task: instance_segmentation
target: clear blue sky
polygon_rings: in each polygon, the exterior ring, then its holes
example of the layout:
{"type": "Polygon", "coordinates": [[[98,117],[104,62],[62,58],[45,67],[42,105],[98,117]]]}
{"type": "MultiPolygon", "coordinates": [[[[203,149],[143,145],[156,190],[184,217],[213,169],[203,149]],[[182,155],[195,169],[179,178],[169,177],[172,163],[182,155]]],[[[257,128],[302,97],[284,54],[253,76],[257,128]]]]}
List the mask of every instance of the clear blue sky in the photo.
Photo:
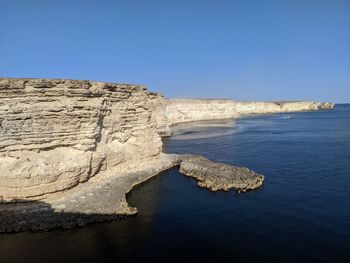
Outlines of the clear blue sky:
{"type": "Polygon", "coordinates": [[[35,77],[84,79],[142,84],[147,84],[150,90],[163,92],[167,97],[231,98],[241,100],[287,100],[310,99],[323,101],[350,102],[350,0],[292,0],[222,1],[218,0],[128,1],[49,0],[37,1],[0,0],[0,77],[35,77]]]}

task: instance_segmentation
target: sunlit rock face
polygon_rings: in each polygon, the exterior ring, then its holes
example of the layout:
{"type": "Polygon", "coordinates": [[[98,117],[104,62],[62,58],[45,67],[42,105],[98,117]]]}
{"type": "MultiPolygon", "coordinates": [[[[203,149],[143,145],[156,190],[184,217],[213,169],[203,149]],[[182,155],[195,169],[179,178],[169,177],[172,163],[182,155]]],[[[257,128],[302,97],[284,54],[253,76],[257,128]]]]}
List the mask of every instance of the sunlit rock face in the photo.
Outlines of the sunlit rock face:
{"type": "MultiPolygon", "coordinates": [[[[217,100],[195,99],[169,99],[162,103],[162,110],[165,106],[165,117],[163,118],[161,123],[165,122],[170,127],[175,124],[196,121],[202,121],[237,118],[241,115],[248,114],[285,113],[288,112],[311,111],[322,109],[334,109],[334,103],[321,103],[310,101],[263,102],[240,102],[232,100],[217,100]]],[[[158,111],[157,116],[159,112],[161,117],[164,115],[163,111],[158,111]]]]}
{"type": "Polygon", "coordinates": [[[113,167],[125,162],[130,162],[160,155],[162,143],[152,119],[152,111],[154,95],[148,93],[144,86],[71,80],[23,79],[10,79],[6,78],[0,80],[0,201],[8,201],[26,198],[35,199],[44,194],[65,190],[71,188],[95,175],[100,171],[113,167]]]}
{"type": "Polygon", "coordinates": [[[53,79],[24,79],[0,78],[0,202],[40,199],[48,194],[65,191],[87,181],[93,176],[98,177],[100,171],[114,171],[116,167],[140,164],[145,160],[159,158],[162,148],[161,136],[171,135],[171,126],[175,124],[196,121],[205,121],[237,118],[241,114],[267,113],[331,109],[335,106],[331,103],[299,102],[236,102],[232,100],[166,99],[159,94],[147,92],[146,86],[86,81],[53,79]]]}
{"type": "Polygon", "coordinates": [[[165,112],[169,126],[178,123],[194,121],[226,119],[234,118],[239,117],[235,108],[237,104],[232,100],[211,100],[189,99],[170,99],[167,103],[166,112],[165,112]]]}
{"type": "Polygon", "coordinates": [[[242,114],[252,114],[275,113],[296,112],[301,111],[312,111],[322,109],[330,109],[334,108],[334,104],[330,103],[321,103],[310,101],[294,101],[290,102],[236,102],[236,109],[237,113],[242,114]]]}
{"type": "Polygon", "coordinates": [[[168,100],[166,99],[161,95],[157,93],[150,93],[151,108],[152,112],[151,120],[154,124],[156,128],[159,135],[162,136],[169,136],[171,135],[171,131],[170,127],[166,113],[166,111],[168,104],[168,100]]]}

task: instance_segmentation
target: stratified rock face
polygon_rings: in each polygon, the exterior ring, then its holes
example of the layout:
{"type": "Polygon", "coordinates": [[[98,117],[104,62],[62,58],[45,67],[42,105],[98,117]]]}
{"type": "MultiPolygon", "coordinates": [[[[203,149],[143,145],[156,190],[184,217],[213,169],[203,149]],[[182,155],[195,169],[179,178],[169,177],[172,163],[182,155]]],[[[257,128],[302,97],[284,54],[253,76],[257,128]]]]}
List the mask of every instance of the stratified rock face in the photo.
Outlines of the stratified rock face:
{"type": "Polygon", "coordinates": [[[112,168],[126,162],[134,163],[152,157],[158,157],[161,151],[162,143],[159,135],[166,136],[171,134],[170,126],[177,123],[195,121],[237,118],[240,114],[286,112],[323,109],[330,109],[335,106],[330,103],[298,102],[256,102],[244,103],[231,100],[168,100],[155,93],[148,93],[145,86],[71,80],[23,79],[0,78],[0,201],[13,201],[17,199],[38,199],[44,195],[70,189],[87,180],[101,171],[112,168]]]}
{"type": "Polygon", "coordinates": [[[212,100],[190,99],[170,99],[167,103],[166,111],[165,112],[168,123],[168,125],[172,125],[178,123],[194,121],[210,120],[227,119],[234,118],[238,117],[234,100],[212,100]]]}
{"type": "Polygon", "coordinates": [[[297,112],[302,111],[312,111],[322,109],[333,109],[335,104],[329,103],[319,103],[311,101],[294,101],[290,102],[236,102],[236,109],[237,113],[242,114],[253,114],[276,113],[297,112]]]}
{"type": "Polygon", "coordinates": [[[321,103],[310,101],[297,101],[275,102],[238,102],[231,100],[216,100],[194,99],[172,99],[159,101],[158,97],[158,109],[163,109],[157,111],[157,117],[156,121],[161,128],[160,130],[165,130],[169,136],[169,126],[180,123],[198,121],[228,119],[237,118],[241,115],[248,114],[257,114],[280,113],[308,111],[313,111],[321,109],[334,109],[334,103],[321,103]]]}
{"type": "Polygon", "coordinates": [[[168,104],[168,100],[167,100],[162,96],[156,93],[150,93],[151,97],[150,98],[151,103],[152,115],[151,119],[155,124],[155,126],[160,136],[169,136],[171,135],[171,131],[168,120],[166,114],[166,109],[168,104]]]}
{"type": "Polygon", "coordinates": [[[0,200],[10,200],[28,198],[34,199],[39,196],[71,188],[95,175],[99,171],[128,161],[137,160],[159,155],[162,143],[152,120],[152,101],[153,95],[149,94],[144,86],[117,84],[88,81],[64,80],[29,79],[7,79],[0,79],[0,200]]]}
{"type": "Polygon", "coordinates": [[[221,190],[226,191],[233,189],[240,191],[245,191],[255,189],[261,186],[264,180],[264,176],[257,174],[253,171],[247,168],[231,166],[226,164],[213,162],[203,157],[195,155],[188,155],[183,157],[180,167],[180,172],[188,176],[196,178],[199,182],[198,181],[198,185],[202,187],[207,188],[212,191],[217,191],[221,190]]]}

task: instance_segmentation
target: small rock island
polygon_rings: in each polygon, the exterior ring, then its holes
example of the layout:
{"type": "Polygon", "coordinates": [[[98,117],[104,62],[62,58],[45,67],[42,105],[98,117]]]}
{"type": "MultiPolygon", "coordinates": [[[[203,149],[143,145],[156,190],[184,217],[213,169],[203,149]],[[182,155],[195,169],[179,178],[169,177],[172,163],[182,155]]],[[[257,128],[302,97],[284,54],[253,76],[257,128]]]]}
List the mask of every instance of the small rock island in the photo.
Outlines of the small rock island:
{"type": "Polygon", "coordinates": [[[186,156],[182,161],[180,167],[180,172],[185,175],[196,178],[200,187],[206,188],[212,191],[228,191],[232,189],[244,192],[248,190],[252,190],[257,188],[261,186],[264,180],[264,176],[255,173],[255,172],[243,167],[237,167],[221,163],[213,162],[201,156],[190,155],[186,156]]]}
{"type": "Polygon", "coordinates": [[[261,187],[265,177],[248,169],[210,161],[201,156],[168,154],[162,152],[162,137],[171,136],[174,125],[186,122],[209,120],[232,119],[247,114],[279,113],[301,111],[310,111],[333,108],[334,104],[309,101],[277,102],[239,102],[231,100],[203,100],[167,99],[156,93],[148,92],[145,86],[80,80],[0,78],[0,232],[37,231],[59,228],[69,228],[95,222],[118,219],[122,216],[136,214],[138,209],[128,206],[125,196],[133,187],[166,170],[176,166],[180,166],[180,172],[198,180],[198,185],[213,191],[226,191],[233,189],[243,192],[261,187]]]}

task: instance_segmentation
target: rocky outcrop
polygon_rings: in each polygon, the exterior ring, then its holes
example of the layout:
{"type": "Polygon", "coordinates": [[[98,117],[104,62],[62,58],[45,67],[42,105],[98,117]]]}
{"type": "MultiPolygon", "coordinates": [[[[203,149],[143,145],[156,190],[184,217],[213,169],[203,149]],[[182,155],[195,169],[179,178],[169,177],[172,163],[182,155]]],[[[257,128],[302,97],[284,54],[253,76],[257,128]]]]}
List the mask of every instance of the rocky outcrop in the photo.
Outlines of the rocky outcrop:
{"type": "Polygon", "coordinates": [[[216,163],[209,160],[201,156],[189,155],[185,157],[184,156],[180,166],[180,172],[188,176],[196,178],[199,181],[198,184],[201,187],[207,188],[212,191],[217,191],[221,190],[226,191],[233,189],[244,192],[248,190],[252,190],[257,188],[261,186],[264,180],[264,176],[257,174],[253,171],[246,168],[233,166],[221,163],[216,163]]]}
{"type": "Polygon", "coordinates": [[[325,110],[330,110],[334,109],[335,105],[334,103],[326,102],[322,103],[318,103],[318,109],[325,110]]]}
{"type": "Polygon", "coordinates": [[[162,143],[152,119],[152,106],[151,99],[153,95],[147,92],[146,87],[134,85],[118,84],[89,81],[33,79],[0,79],[0,200],[7,201],[30,198],[35,200],[40,196],[69,189],[87,180],[102,170],[108,169],[125,162],[131,162],[160,155],[162,143]]]}
{"type": "Polygon", "coordinates": [[[188,176],[194,177],[199,181],[198,185],[207,188],[212,191],[235,189],[239,191],[251,190],[261,186],[264,177],[246,169],[212,162],[202,157],[195,155],[160,154],[159,158],[150,158],[131,163],[127,162],[100,172],[98,176],[92,178],[84,184],[80,184],[68,191],[57,193],[44,199],[31,202],[17,203],[11,203],[0,205],[0,233],[7,232],[32,231],[43,231],[53,229],[65,229],[88,224],[94,222],[99,222],[119,219],[125,216],[136,215],[137,208],[128,206],[125,195],[135,186],[147,180],[163,171],[176,166],[180,166],[180,172],[188,176]]]}
{"type": "Polygon", "coordinates": [[[136,162],[125,162],[119,165],[100,172],[97,176],[93,177],[84,184],[80,184],[70,190],[51,195],[43,199],[30,202],[10,203],[0,205],[0,233],[7,232],[32,231],[40,231],[52,229],[65,229],[88,224],[94,222],[99,222],[119,219],[126,216],[135,215],[138,209],[129,206],[126,200],[126,195],[134,186],[147,180],[163,171],[179,164],[181,159],[176,155],[160,154],[159,158],[152,158],[140,160],[136,162]]]}

